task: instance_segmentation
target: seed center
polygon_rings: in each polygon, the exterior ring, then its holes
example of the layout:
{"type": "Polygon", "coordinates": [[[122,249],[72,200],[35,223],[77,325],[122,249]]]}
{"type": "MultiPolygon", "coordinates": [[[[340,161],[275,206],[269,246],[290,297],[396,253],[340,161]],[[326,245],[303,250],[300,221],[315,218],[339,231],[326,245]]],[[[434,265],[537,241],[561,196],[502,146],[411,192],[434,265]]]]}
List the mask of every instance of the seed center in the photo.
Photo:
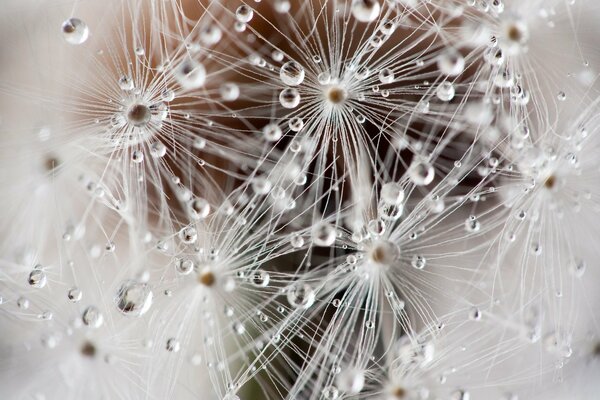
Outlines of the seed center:
{"type": "Polygon", "coordinates": [[[556,181],[556,177],[553,175],[549,175],[551,176],[547,177],[544,183],[544,187],[550,190],[554,188],[555,188],[557,182],[556,181]]]}
{"type": "Polygon", "coordinates": [[[198,282],[203,285],[209,287],[213,286],[216,280],[215,274],[210,271],[203,271],[199,274],[198,278],[198,282]]]}
{"type": "Polygon", "coordinates": [[[346,100],[348,96],[348,92],[343,88],[337,86],[333,86],[329,88],[328,88],[326,92],[326,97],[329,102],[333,104],[338,104],[342,103],[346,100]]]}
{"type": "Polygon", "coordinates": [[[392,390],[392,394],[395,398],[400,399],[404,399],[406,395],[407,394],[405,389],[402,387],[396,387],[392,390]]]}
{"type": "Polygon", "coordinates": [[[86,340],[82,346],[80,350],[82,355],[89,358],[94,358],[96,354],[97,351],[95,346],[90,342],[86,340]]]}

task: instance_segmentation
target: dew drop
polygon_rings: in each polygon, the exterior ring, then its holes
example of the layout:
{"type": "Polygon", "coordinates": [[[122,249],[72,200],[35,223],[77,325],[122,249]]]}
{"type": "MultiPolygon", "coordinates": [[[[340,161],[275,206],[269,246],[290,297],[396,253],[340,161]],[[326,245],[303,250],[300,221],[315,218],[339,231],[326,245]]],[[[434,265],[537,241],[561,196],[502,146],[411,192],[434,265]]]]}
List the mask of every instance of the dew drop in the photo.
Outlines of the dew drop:
{"type": "Polygon", "coordinates": [[[280,72],[280,78],[285,85],[292,86],[296,86],[300,85],[303,81],[305,76],[305,72],[302,66],[298,63],[294,61],[288,61],[281,67],[280,72]]]}
{"type": "Polygon", "coordinates": [[[32,271],[31,271],[28,277],[28,284],[33,287],[38,288],[42,288],[46,285],[47,281],[47,277],[44,271],[40,268],[36,267],[37,268],[32,271]]]}
{"type": "Polygon", "coordinates": [[[357,369],[353,368],[349,368],[340,372],[336,378],[337,387],[343,392],[347,394],[355,395],[361,392],[364,386],[365,382],[365,377],[363,372],[357,369]]]}
{"type": "Polygon", "coordinates": [[[206,77],[206,68],[200,63],[191,59],[187,59],[182,62],[179,65],[175,70],[174,74],[175,78],[183,89],[196,89],[204,85],[206,77]]]}
{"type": "Polygon", "coordinates": [[[70,301],[75,303],[80,301],[82,297],[82,292],[79,288],[75,287],[73,287],[67,292],[67,296],[70,301]]]}
{"type": "Polygon", "coordinates": [[[455,90],[454,85],[450,82],[442,82],[438,87],[436,91],[436,95],[438,99],[444,102],[448,102],[452,100],[454,98],[455,94],[455,90]]]}
{"type": "Polygon", "coordinates": [[[246,5],[240,5],[236,10],[236,18],[239,22],[243,23],[247,23],[251,21],[253,17],[254,13],[253,9],[250,7],[246,5]]]}
{"type": "Polygon", "coordinates": [[[351,8],[352,15],[360,22],[370,22],[375,21],[378,17],[380,13],[381,7],[377,0],[353,0],[351,8]]]}
{"type": "Polygon", "coordinates": [[[263,128],[262,132],[265,139],[270,142],[275,142],[279,140],[282,136],[282,131],[278,124],[276,123],[269,123],[263,128]]]}
{"type": "Polygon", "coordinates": [[[74,45],[78,45],[84,43],[88,39],[89,33],[89,29],[87,25],[81,20],[77,18],[70,18],[63,22],[62,26],[62,30],[63,36],[67,43],[74,45]]]}
{"type": "Polygon", "coordinates": [[[327,222],[322,221],[316,224],[313,228],[312,235],[313,245],[325,247],[330,246],[335,242],[336,236],[336,230],[334,226],[327,222]]]}
{"type": "Polygon", "coordinates": [[[87,326],[94,328],[98,328],[102,325],[104,320],[103,316],[99,310],[94,306],[88,306],[84,311],[82,315],[82,322],[87,326]]]}
{"type": "Polygon", "coordinates": [[[408,171],[408,175],[410,179],[415,185],[420,186],[425,186],[430,184],[434,180],[435,172],[433,166],[426,161],[417,159],[412,162],[410,166],[408,171]]]}
{"type": "Polygon", "coordinates": [[[309,284],[297,282],[290,286],[287,290],[287,299],[289,304],[293,307],[301,309],[307,309],[311,307],[314,303],[315,299],[315,293],[313,289],[309,284]]]}
{"type": "Polygon", "coordinates": [[[279,97],[280,103],[284,108],[291,109],[295,108],[299,105],[301,98],[300,94],[297,89],[291,88],[284,88],[280,93],[279,97]]]}
{"type": "Polygon", "coordinates": [[[166,349],[167,351],[175,353],[180,351],[180,344],[178,340],[174,338],[169,338],[166,343],[166,349]]]}
{"type": "Polygon", "coordinates": [[[115,303],[119,311],[124,314],[129,316],[138,317],[146,313],[150,308],[152,304],[153,294],[150,289],[149,285],[131,280],[129,280],[124,282],[118,290],[115,299],[115,303]]]}

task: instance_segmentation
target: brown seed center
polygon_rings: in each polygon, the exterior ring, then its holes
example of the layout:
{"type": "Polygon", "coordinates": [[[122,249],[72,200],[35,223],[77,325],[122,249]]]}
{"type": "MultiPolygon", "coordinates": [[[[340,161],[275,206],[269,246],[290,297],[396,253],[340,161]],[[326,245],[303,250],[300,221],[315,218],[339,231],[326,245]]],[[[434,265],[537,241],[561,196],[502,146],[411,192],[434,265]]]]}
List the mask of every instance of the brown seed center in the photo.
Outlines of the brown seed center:
{"type": "Polygon", "coordinates": [[[511,25],[508,29],[508,37],[511,41],[518,42],[520,43],[523,39],[523,33],[520,28],[514,25],[511,25]]]}
{"type": "Polygon", "coordinates": [[[333,104],[339,104],[343,102],[347,99],[348,95],[347,91],[344,88],[336,87],[335,86],[330,88],[327,91],[327,99],[333,104]]]}
{"type": "Polygon", "coordinates": [[[80,351],[83,356],[91,358],[94,358],[96,354],[96,348],[91,342],[87,341],[82,345],[82,346],[80,351]]]}
{"type": "Polygon", "coordinates": [[[555,187],[556,183],[556,178],[554,175],[550,175],[545,181],[544,183],[544,187],[548,189],[552,189],[555,187]]]}
{"type": "Polygon", "coordinates": [[[406,390],[402,387],[396,387],[392,392],[393,396],[399,399],[401,399],[405,398],[406,394],[406,390]]]}
{"type": "Polygon", "coordinates": [[[210,287],[215,283],[216,279],[215,275],[212,272],[208,271],[204,271],[203,273],[202,271],[198,277],[198,282],[205,286],[210,287]]]}
{"type": "Polygon", "coordinates": [[[44,167],[46,171],[51,172],[55,170],[60,164],[60,160],[58,158],[51,156],[50,156],[45,159],[44,163],[44,167]]]}

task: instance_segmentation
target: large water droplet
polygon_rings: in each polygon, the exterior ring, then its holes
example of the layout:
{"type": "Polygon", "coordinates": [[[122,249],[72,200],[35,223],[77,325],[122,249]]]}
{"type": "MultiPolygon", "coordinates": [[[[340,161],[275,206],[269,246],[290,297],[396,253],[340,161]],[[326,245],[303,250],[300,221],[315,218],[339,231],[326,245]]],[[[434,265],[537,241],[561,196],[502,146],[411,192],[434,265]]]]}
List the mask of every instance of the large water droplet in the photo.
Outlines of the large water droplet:
{"type": "Polygon", "coordinates": [[[289,86],[296,86],[300,85],[303,81],[305,76],[305,72],[302,66],[298,63],[294,61],[288,61],[281,67],[280,72],[280,77],[283,83],[289,86]]]}
{"type": "Polygon", "coordinates": [[[70,18],[63,22],[62,27],[62,31],[64,39],[70,44],[77,45],[84,43],[88,39],[89,33],[89,29],[87,25],[81,20],[77,18],[70,18]]]}
{"type": "Polygon", "coordinates": [[[315,293],[312,287],[305,283],[301,283],[297,282],[291,286],[287,289],[287,299],[290,305],[296,308],[302,309],[306,309],[310,308],[313,304],[315,300],[315,293]]]}
{"type": "Polygon", "coordinates": [[[119,311],[126,315],[136,317],[143,315],[149,310],[152,304],[153,294],[149,286],[145,283],[130,280],[123,283],[116,293],[115,303],[119,311]]]}

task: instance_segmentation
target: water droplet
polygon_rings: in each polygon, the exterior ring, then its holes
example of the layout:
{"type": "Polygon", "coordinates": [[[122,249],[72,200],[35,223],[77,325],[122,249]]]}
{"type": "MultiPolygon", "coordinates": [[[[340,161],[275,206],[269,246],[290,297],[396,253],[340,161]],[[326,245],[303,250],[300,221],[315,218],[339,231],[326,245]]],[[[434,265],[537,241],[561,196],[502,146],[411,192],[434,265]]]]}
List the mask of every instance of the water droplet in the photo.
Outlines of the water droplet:
{"type": "Polygon", "coordinates": [[[42,288],[46,285],[47,281],[47,278],[45,273],[41,268],[35,267],[37,268],[30,272],[28,279],[28,284],[36,288],[42,288]]]}
{"type": "Polygon", "coordinates": [[[334,226],[327,222],[323,221],[316,224],[313,228],[312,232],[312,236],[313,244],[317,246],[327,247],[333,245],[335,241],[336,237],[336,230],[334,226]]]}
{"type": "Polygon", "coordinates": [[[186,259],[177,259],[175,263],[175,267],[177,272],[182,275],[188,275],[192,272],[194,268],[194,264],[192,260],[186,259]]]}
{"type": "Polygon", "coordinates": [[[166,349],[167,351],[175,353],[180,351],[180,344],[178,340],[174,338],[169,338],[166,343],[166,349]]]}
{"type": "Polygon", "coordinates": [[[380,13],[381,7],[377,0],[353,0],[351,8],[352,15],[360,22],[370,22],[375,21],[378,17],[380,13]]]}
{"type": "Polygon", "coordinates": [[[425,186],[430,184],[434,180],[435,172],[433,166],[426,161],[421,159],[415,159],[411,164],[408,171],[408,175],[410,179],[415,185],[420,186],[425,186]]]}
{"type": "Polygon", "coordinates": [[[222,84],[219,90],[222,100],[226,102],[231,102],[237,100],[240,94],[240,90],[238,85],[234,83],[229,82],[227,83],[222,84]]]}
{"type": "Polygon", "coordinates": [[[202,198],[196,198],[191,200],[188,204],[188,212],[191,218],[195,220],[200,220],[206,218],[210,214],[211,208],[209,203],[206,199],[202,198]]]}
{"type": "Polygon", "coordinates": [[[152,304],[153,294],[150,289],[149,285],[131,280],[124,282],[118,290],[115,299],[115,303],[119,311],[126,315],[136,317],[143,315],[148,311],[152,304]]]}
{"type": "Polygon", "coordinates": [[[102,325],[104,320],[103,316],[99,310],[94,306],[88,306],[84,311],[82,315],[82,320],[85,325],[94,328],[98,328],[102,325]]]}
{"type": "Polygon", "coordinates": [[[79,288],[75,287],[73,287],[67,292],[67,296],[70,301],[74,302],[78,302],[81,300],[82,296],[82,292],[79,288]]]}
{"type": "Polygon", "coordinates": [[[463,57],[458,50],[452,48],[448,48],[440,54],[437,58],[437,64],[439,69],[442,74],[449,76],[455,76],[459,75],[464,71],[465,65],[465,61],[463,57]]]}
{"type": "Polygon", "coordinates": [[[396,205],[400,205],[403,203],[405,196],[404,190],[400,184],[396,182],[388,182],[383,185],[381,189],[380,196],[382,201],[388,204],[396,205]]]}
{"type": "Polygon", "coordinates": [[[300,85],[303,81],[305,76],[305,72],[302,66],[298,63],[294,61],[288,61],[281,67],[280,72],[280,78],[285,85],[292,86],[296,86],[300,85]]]}
{"type": "Polygon", "coordinates": [[[297,89],[291,88],[284,88],[280,93],[279,98],[280,102],[283,107],[288,109],[292,109],[298,106],[300,102],[301,98],[300,94],[297,89]]]}
{"type": "Polygon", "coordinates": [[[444,82],[440,84],[436,90],[436,96],[437,96],[439,100],[446,102],[450,101],[454,98],[455,94],[455,90],[454,85],[450,82],[444,82]]]}
{"type": "Polygon", "coordinates": [[[156,141],[151,144],[150,150],[151,156],[157,158],[161,158],[165,156],[166,154],[167,149],[165,145],[161,142],[160,141],[156,141]]]}
{"type": "Polygon", "coordinates": [[[200,63],[191,59],[187,59],[182,62],[179,65],[175,70],[174,74],[175,78],[182,88],[187,89],[196,89],[204,85],[206,77],[206,68],[200,63]]]}
{"type": "Polygon", "coordinates": [[[70,44],[77,45],[84,43],[88,39],[89,33],[89,29],[87,25],[81,20],[77,18],[70,18],[63,22],[62,27],[62,31],[64,39],[70,44]]]}
{"type": "Polygon", "coordinates": [[[260,270],[256,270],[252,275],[252,283],[256,286],[260,287],[264,287],[268,286],[270,280],[270,276],[266,271],[260,270]]]}
{"type": "Polygon", "coordinates": [[[121,89],[125,91],[130,91],[135,88],[134,87],[134,82],[132,78],[130,76],[126,75],[122,75],[118,80],[118,84],[121,89]]]}
{"type": "Polygon", "coordinates": [[[247,23],[252,20],[254,13],[252,8],[246,5],[240,5],[236,10],[236,18],[239,22],[243,23],[247,23]]]}
{"type": "Polygon", "coordinates": [[[289,304],[293,307],[301,309],[306,309],[310,308],[313,304],[315,300],[315,293],[313,289],[309,284],[297,282],[290,286],[287,290],[287,299],[289,304]]]}
{"type": "Polygon", "coordinates": [[[349,368],[340,372],[336,378],[337,387],[343,392],[347,394],[355,395],[361,392],[364,386],[365,382],[365,377],[363,372],[357,369],[353,368],[349,368]]]}
{"type": "Polygon", "coordinates": [[[477,321],[481,320],[482,314],[478,307],[472,307],[469,311],[468,315],[470,320],[477,321]]]}
{"type": "Polygon", "coordinates": [[[266,140],[272,142],[278,141],[282,136],[282,131],[280,127],[279,127],[277,123],[268,123],[263,129],[263,135],[266,140]]]}
{"type": "Polygon", "coordinates": [[[382,84],[388,84],[393,82],[394,80],[394,73],[391,69],[387,68],[385,68],[380,71],[378,75],[379,79],[382,84]]]}
{"type": "Polygon", "coordinates": [[[196,242],[198,237],[198,235],[196,229],[192,227],[184,227],[179,233],[179,237],[181,241],[185,244],[192,244],[196,242]]]}
{"type": "Polygon", "coordinates": [[[415,255],[412,257],[411,264],[412,266],[417,269],[422,270],[426,265],[426,258],[423,256],[419,255],[415,255]]]}

